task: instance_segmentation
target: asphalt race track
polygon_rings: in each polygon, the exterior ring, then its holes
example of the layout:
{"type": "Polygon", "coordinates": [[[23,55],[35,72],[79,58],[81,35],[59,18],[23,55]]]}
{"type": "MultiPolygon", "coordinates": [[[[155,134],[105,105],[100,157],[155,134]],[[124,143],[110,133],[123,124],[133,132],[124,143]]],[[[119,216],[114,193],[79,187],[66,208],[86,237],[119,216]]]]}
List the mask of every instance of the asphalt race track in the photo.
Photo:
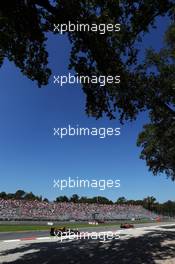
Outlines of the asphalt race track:
{"type": "MultiPolygon", "coordinates": [[[[0,251],[0,264],[35,264],[33,263],[41,264],[82,264],[80,263],[87,264],[135,264],[175,264],[175,223],[170,223],[161,223],[136,225],[136,228],[121,230],[121,238],[102,241],[95,239],[82,239],[61,241],[57,239],[53,238],[45,238],[46,233],[42,232],[25,232],[18,234],[14,234],[8,237],[10,239],[15,238],[19,235],[23,238],[27,235],[39,235],[41,240],[35,241],[31,240],[31,241],[24,240],[19,242],[11,241],[3,242],[2,238],[7,238],[7,234],[1,234],[0,251]]],[[[88,228],[88,232],[94,231],[99,232],[104,231],[104,228],[98,227],[96,228],[88,228]]],[[[109,230],[115,229],[109,227],[109,230]]]]}
{"type": "MultiPolygon", "coordinates": [[[[47,231],[23,231],[19,232],[0,232],[0,241],[7,240],[19,239],[37,237],[45,237],[49,236],[49,232],[47,231]]],[[[118,227],[115,228],[115,226],[103,227],[97,226],[97,227],[79,228],[79,231],[84,231],[93,232],[98,231],[96,232],[109,231],[114,231],[121,229],[118,227]]],[[[148,223],[144,224],[136,224],[134,225],[136,228],[143,227],[156,226],[159,224],[157,223],[148,223]]],[[[163,222],[164,225],[169,224],[171,224],[168,222],[163,222]]]]}

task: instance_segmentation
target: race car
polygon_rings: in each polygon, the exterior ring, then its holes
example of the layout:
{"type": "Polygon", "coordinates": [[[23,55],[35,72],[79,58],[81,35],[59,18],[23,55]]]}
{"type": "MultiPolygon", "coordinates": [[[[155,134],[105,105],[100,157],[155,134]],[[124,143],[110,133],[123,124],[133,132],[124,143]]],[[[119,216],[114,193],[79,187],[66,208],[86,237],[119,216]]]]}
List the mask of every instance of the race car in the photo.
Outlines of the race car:
{"type": "Polygon", "coordinates": [[[58,236],[77,235],[81,233],[77,230],[66,229],[66,227],[61,227],[55,228],[57,227],[51,227],[50,231],[50,235],[52,236],[56,236],[60,237],[58,236]]]}
{"type": "Polygon", "coordinates": [[[126,228],[124,229],[130,228],[134,228],[134,225],[133,224],[123,223],[120,225],[120,228],[126,228]]]}

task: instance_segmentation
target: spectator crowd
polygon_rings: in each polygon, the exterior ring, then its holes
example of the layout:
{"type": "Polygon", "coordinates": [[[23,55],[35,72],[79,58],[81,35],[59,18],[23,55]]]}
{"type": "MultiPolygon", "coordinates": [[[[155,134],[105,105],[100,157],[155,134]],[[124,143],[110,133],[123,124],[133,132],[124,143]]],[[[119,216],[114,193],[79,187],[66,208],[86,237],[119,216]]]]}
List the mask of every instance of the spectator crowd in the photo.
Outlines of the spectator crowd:
{"type": "Polygon", "coordinates": [[[55,220],[60,221],[77,220],[82,221],[87,220],[91,220],[95,214],[96,219],[108,220],[127,219],[131,219],[133,218],[138,219],[147,218],[151,219],[156,217],[157,215],[147,210],[140,205],[131,205],[125,204],[121,205],[117,204],[105,204],[91,203],[93,204],[85,203],[61,202],[48,202],[35,200],[33,201],[28,200],[6,199],[0,199],[0,219],[3,220],[55,220]]]}

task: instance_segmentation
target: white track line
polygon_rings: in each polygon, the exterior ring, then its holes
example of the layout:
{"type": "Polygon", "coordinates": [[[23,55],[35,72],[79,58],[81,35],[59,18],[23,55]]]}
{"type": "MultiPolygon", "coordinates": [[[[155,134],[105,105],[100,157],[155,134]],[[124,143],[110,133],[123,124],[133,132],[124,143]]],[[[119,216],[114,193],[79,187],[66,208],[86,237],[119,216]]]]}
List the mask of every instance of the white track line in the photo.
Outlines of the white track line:
{"type": "Polygon", "coordinates": [[[20,242],[22,240],[18,239],[15,239],[11,240],[5,240],[1,242],[7,243],[16,242],[20,242]]]}

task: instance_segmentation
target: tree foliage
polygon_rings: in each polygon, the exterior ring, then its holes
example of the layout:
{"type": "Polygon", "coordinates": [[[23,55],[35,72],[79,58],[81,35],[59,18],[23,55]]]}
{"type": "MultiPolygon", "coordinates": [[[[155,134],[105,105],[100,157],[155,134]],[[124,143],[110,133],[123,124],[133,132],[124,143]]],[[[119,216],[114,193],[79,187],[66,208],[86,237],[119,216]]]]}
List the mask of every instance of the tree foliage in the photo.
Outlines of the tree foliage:
{"type": "Polygon", "coordinates": [[[41,196],[37,196],[35,195],[31,192],[28,192],[30,193],[23,191],[25,190],[18,190],[14,193],[10,193],[2,192],[0,194],[0,199],[9,199],[24,200],[30,200],[35,201],[33,200],[41,201],[43,200],[44,201],[41,196]]]}
{"type": "Polygon", "coordinates": [[[138,136],[138,146],[142,146],[141,158],[146,160],[148,166],[155,175],[160,172],[164,172],[174,180],[175,178],[175,40],[175,26],[173,23],[166,33],[166,40],[167,46],[157,53],[152,50],[148,51],[146,60],[142,70],[143,70],[145,76],[148,69],[154,68],[154,71],[150,73],[146,83],[145,81],[145,103],[148,109],[149,109],[150,123],[144,126],[144,131],[138,136]]]}
{"type": "Polygon", "coordinates": [[[69,68],[74,70],[78,75],[106,75],[121,75],[121,84],[108,84],[103,87],[96,84],[83,84],[82,88],[86,96],[86,114],[100,119],[105,113],[110,119],[117,118],[122,122],[135,119],[140,111],[149,110],[150,122],[144,128],[138,139],[138,145],[142,147],[141,158],[145,159],[150,169],[155,174],[164,172],[173,179],[175,178],[175,142],[174,138],[175,130],[175,113],[174,109],[175,103],[174,69],[175,51],[175,0],[122,0],[118,1],[114,0],[109,1],[103,0],[16,0],[11,1],[7,0],[0,3],[0,66],[2,66],[5,58],[13,61],[23,74],[32,80],[37,82],[39,87],[48,84],[51,71],[48,66],[48,53],[46,46],[48,32],[53,32],[53,24],[58,24],[71,22],[78,23],[98,24],[102,23],[121,24],[121,32],[107,32],[101,35],[94,32],[68,32],[67,35],[72,45],[69,68]],[[149,49],[142,63],[139,59],[139,50],[136,45],[155,24],[158,16],[168,16],[171,22],[166,34],[166,45],[159,53],[149,49]]]}

